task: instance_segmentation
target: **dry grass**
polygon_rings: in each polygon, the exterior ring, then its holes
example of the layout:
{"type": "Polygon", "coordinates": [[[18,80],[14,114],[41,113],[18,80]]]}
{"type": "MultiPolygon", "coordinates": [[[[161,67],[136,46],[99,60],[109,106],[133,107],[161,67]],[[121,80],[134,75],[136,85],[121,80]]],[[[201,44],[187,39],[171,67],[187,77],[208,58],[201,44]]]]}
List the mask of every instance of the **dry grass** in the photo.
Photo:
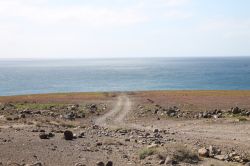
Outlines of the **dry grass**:
{"type": "Polygon", "coordinates": [[[151,95],[172,95],[181,96],[185,95],[198,96],[237,96],[250,97],[250,91],[248,90],[165,90],[167,91],[161,90],[163,91],[146,91],[136,92],[135,95],[142,96],[146,96],[150,94],[151,95]]]}
{"type": "Polygon", "coordinates": [[[81,102],[85,100],[105,100],[110,99],[116,96],[116,94],[115,93],[101,92],[84,92],[80,93],[61,93],[41,94],[28,95],[10,96],[0,96],[0,103],[4,103],[13,102],[13,103],[20,102],[28,102],[47,103],[76,103],[81,102]]]}
{"type": "Polygon", "coordinates": [[[143,104],[150,103],[146,100],[150,99],[154,101],[153,105],[154,104],[158,104],[164,107],[173,106],[173,105],[177,106],[182,110],[202,111],[209,110],[218,109],[222,109],[226,110],[231,108],[232,107],[238,106],[245,109],[250,109],[250,102],[249,104],[250,96],[250,92],[249,90],[243,91],[226,91],[222,90],[214,91],[202,90],[192,91],[188,90],[190,91],[152,91],[138,92],[133,96],[136,101],[137,104],[143,104]]]}
{"type": "Polygon", "coordinates": [[[200,160],[197,153],[190,148],[181,144],[173,144],[165,147],[164,147],[144,148],[139,151],[139,157],[140,159],[144,159],[149,156],[153,155],[157,155],[158,158],[161,159],[165,160],[167,157],[171,157],[172,160],[178,162],[186,163],[191,164],[197,164],[200,160]]]}
{"type": "Polygon", "coordinates": [[[103,140],[103,144],[106,145],[123,145],[122,141],[116,140],[118,139],[110,138],[106,138],[103,140]]]}
{"type": "Polygon", "coordinates": [[[67,105],[66,104],[54,103],[18,103],[14,104],[15,108],[19,110],[31,109],[32,110],[48,110],[52,107],[59,109],[63,107],[67,107],[67,105]]]}
{"type": "Polygon", "coordinates": [[[156,154],[158,150],[156,149],[158,148],[144,148],[140,150],[139,153],[139,157],[140,159],[144,159],[149,156],[156,154]]]}
{"type": "Polygon", "coordinates": [[[238,121],[241,121],[239,122],[244,121],[248,121],[248,119],[244,117],[238,117],[238,121]]]}
{"type": "Polygon", "coordinates": [[[193,164],[198,162],[199,160],[198,154],[189,148],[185,146],[179,145],[177,147],[176,145],[175,153],[174,151],[173,158],[174,160],[179,162],[183,162],[193,164]]]}

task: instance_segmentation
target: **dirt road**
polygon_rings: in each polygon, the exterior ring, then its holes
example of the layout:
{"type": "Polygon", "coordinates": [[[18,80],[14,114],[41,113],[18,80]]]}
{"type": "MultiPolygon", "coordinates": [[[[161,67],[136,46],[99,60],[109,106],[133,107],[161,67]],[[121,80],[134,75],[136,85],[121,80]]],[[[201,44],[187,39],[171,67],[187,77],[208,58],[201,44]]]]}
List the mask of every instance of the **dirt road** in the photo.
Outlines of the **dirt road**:
{"type": "Polygon", "coordinates": [[[129,112],[131,109],[131,104],[132,104],[129,98],[124,94],[121,94],[117,99],[117,101],[113,109],[111,110],[107,113],[100,117],[95,120],[95,124],[96,124],[100,126],[107,127],[118,127],[123,126],[125,125],[124,120],[126,116],[129,112]]]}

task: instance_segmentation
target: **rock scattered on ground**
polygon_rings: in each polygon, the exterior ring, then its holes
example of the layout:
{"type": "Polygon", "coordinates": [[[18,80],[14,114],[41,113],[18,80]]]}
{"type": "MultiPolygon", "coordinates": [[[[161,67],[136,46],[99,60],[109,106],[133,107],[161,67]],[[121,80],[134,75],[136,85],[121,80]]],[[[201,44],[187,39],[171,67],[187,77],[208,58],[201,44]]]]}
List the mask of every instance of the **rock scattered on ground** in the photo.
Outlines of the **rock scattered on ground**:
{"type": "Polygon", "coordinates": [[[221,150],[220,149],[213,146],[209,146],[209,148],[202,148],[198,150],[198,152],[199,156],[204,157],[208,157],[223,161],[232,162],[234,162],[245,163],[249,161],[249,159],[243,156],[238,154],[234,151],[233,151],[229,153],[222,154],[221,150]]]}
{"type": "Polygon", "coordinates": [[[64,136],[65,140],[73,140],[74,136],[72,131],[67,130],[64,132],[64,136]]]}

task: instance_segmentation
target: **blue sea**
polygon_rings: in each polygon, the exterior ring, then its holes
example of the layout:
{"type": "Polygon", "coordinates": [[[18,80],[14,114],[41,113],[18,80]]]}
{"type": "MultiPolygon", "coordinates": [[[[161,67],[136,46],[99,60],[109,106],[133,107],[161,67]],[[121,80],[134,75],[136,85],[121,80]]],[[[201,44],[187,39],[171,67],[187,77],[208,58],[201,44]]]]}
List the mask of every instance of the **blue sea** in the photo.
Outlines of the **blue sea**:
{"type": "Polygon", "coordinates": [[[59,92],[84,92],[107,91],[128,91],[151,90],[250,90],[250,57],[227,57],[223,58],[147,58],[115,59],[85,59],[43,60],[0,60],[0,96],[12,95],[31,94],[59,92]]]}

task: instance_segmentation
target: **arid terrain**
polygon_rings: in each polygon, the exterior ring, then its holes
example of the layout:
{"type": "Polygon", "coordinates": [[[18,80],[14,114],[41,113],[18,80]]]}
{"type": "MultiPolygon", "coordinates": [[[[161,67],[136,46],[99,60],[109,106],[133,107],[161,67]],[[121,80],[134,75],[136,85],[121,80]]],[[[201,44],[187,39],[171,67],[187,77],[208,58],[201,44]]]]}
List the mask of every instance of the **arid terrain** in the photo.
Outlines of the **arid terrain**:
{"type": "Polygon", "coordinates": [[[250,166],[250,91],[149,91],[147,92],[125,92],[103,93],[80,93],[50,94],[15,96],[0,97],[0,165],[24,166],[98,166],[155,165],[202,165],[206,166],[241,165],[250,166]]]}

